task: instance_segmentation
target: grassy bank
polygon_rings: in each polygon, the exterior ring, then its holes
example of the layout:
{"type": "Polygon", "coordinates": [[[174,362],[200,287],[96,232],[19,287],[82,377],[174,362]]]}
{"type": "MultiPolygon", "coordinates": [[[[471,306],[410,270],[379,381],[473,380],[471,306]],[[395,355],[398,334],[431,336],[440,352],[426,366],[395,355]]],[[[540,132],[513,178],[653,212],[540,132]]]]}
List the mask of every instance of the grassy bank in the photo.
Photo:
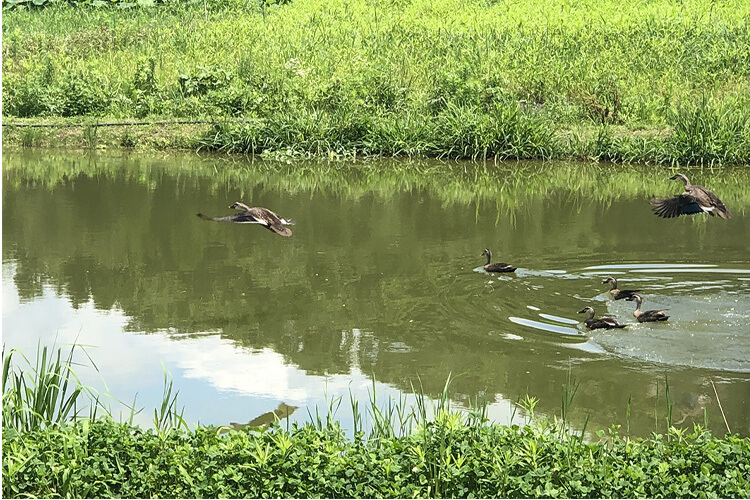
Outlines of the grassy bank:
{"type": "Polygon", "coordinates": [[[154,428],[148,430],[112,420],[102,399],[77,381],[72,360],[75,345],[67,355],[44,348],[26,370],[15,363],[22,354],[12,351],[4,356],[2,383],[3,396],[2,487],[3,498],[30,497],[272,498],[277,497],[422,498],[459,497],[494,498],[503,497],[680,498],[695,497],[746,498],[750,492],[750,439],[729,435],[719,438],[696,426],[690,432],[669,426],[667,432],[635,441],[619,435],[617,426],[599,433],[601,440],[593,444],[568,428],[565,419],[575,392],[564,393],[562,418],[535,417],[536,399],[527,397],[517,404],[526,414],[526,426],[490,424],[481,405],[468,412],[451,411],[448,393],[450,378],[431,409],[420,395],[415,408],[407,408],[401,400],[378,407],[374,393],[365,414],[373,421],[369,431],[363,430],[363,415],[356,399],[350,401],[354,419],[353,438],[348,438],[334,416],[340,400],[330,402],[327,414],[311,416],[307,424],[261,426],[225,432],[228,428],[198,427],[190,431],[181,416],[170,380],[165,375],[162,407],[154,409],[154,428]]]}
{"type": "MultiPolygon", "coordinates": [[[[386,2],[298,0],[281,5],[227,1],[192,7],[173,4],[150,9],[101,9],[58,6],[35,11],[6,11],[3,20],[3,120],[74,117],[103,121],[115,119],[152,120],[180,118],[212,119],[219,123],[196,132],[189,140],[166,139],[160,147],[199,147],[233,152],[304,155],[402,155],[459,158],[570,158],[661,163],[748,163],[750,159],[750,7],[746,2],[666,1],[621,3],[538,0],[522,3],[411,0],[386,2]]],[[[131,130],[130,137],[121,129],[124,145],[158,147],[131,130]]],[[[35,142],[53,146],[62,134],[39,134],[35,142]]],[[[7,138],[13,143],[23,143],[23,132],[7,138]]],[[[26,143],[34,143],[33,133],[25,132],[26,143]]]]}
{"type": "Polygon", "coordinates": [[[158,498],[312,498],[540,498],[746,498],[750,492],[750,440],[733,437],[716,438],[698,429],[690,433],[675,431],[636,442],[612,435],[608,443],[587,444],[575,438],[561,436],[553,427],[539,423],[521,428],[492,425],[467,425],[455,414],[445,413],[406,437],[384,437],[377,439],[346,439],[335,422],[319,428],[311,424],[286,430],[277,427],[270,430],[233,431],[221,436],[216,429],[200,428],[190,432],[174,431],[162,436],[107,419],[10,436],[3,434],[3,497],[158,498]]]}

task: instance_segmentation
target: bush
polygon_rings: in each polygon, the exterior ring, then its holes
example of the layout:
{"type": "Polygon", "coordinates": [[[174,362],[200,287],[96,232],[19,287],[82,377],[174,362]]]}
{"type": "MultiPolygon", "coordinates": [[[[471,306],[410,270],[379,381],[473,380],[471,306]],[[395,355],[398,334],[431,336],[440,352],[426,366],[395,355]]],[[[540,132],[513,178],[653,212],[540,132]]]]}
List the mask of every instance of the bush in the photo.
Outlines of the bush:
{"type": "Polygon", "coordinates": [[[223,436],[215,428],[200,428],[189,432],[176,430],[163,435],[107,420],[89,421],[20,434],[3,429],[3,497],[8,498],[24,496],[116,497],[235,498],[287,497],[296,498],[322,497],[463,498],[560,498],[583,497],[606,498],[697,498],[701,497],[746,498],[750,493],[750,439],[734,437],[716,438],[697,427],[691,434],[673,429],[665,436],[655,434],[648,440],[621,439],[614,428],[602,442],[589,444],[542,423],[525,426],[463,425],[455,414],[442,414],[409,436],[366,439],[361,434],[349,441],[335,422],[318,428],[311,423],[285,431],[276,426],[268,430],[232,431],[223,436]]]}

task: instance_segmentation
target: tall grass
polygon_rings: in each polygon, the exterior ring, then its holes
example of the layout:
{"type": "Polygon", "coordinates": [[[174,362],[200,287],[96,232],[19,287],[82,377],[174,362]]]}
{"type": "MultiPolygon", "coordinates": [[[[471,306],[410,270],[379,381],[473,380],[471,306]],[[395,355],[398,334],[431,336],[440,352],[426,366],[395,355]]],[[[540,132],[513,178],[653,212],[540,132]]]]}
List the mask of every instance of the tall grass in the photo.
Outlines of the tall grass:
{"type": "Polygon", "coordinates": [[[750,27],[748,2],[696,0],[619,3],[612,0],[561,5],[553,0],[537,0],[521,3],[442,0],[395,2],[297,0],[281,6],[227,0],[192,6],[171,4],[153,9],[111,10],[58,6],[32,12],[6,12],[3,18],[3,111],[6,116],[181,117],[239,118],[247,124],[219,126],[203,139],[204,148],[267,154],[281,151],[307,155],[420,155],[451,158],[545,158],[566,156],[661,163],[747,162],[750,27]],[[602,141],[596,131],[607,126],[610,141],[602,141]]]}
{"type": "MultiPolygon", "coordinates": [[[[62,357],[62,349],[58,348],[55,352],[49,351],[45,345],[37,354],[34,366],[20,352],[13,350],[3,354],[2,390],[3,396],[3,410],[2,414],[3,428],[11,428],[20,431],[31,431],[68,422],[76,422],[81,416],[81,411],[89,406],[81,403],[86,394],[93,395],[90,389],[80,384],[74,370],[73,357],[76,346],[72,346],[66,357],[62,357]],[[16,370],[13,364],[13,356],[21,356],[29,368],[26,370],[16,370]]],[[[94,417],[98,408],[98,404],[89,407],[89,417],[94,417]]]]}
{"type": "MultiPolygon", "coordinates": [[[[82,345],[73,343],[64,356],[62,347],[39,346],[33,365],[20,351],[12,349],[6,353],[3,347],[2,396],[2,418],[3,432],[31,432],[86,420],[92,421],[101,416],[112,418],[112,411],[106,400],[115,398],[108,394],[103,396],[94,389],[81,383],[75,369],[77,363],[74,358],[76,352],[82,352],[98,374],[99,370],[82,345]],[[23,361],[19,365],[13,361],[19,357],[23,361]]],[[[159,407],[154,409],[154,427],[159,434],[165,435],[174,429],[188,429],[183,417],[184,409],[178,409],[177,398],[179,391],[174,391],[172,381],[165,368],[162,402],[159,407]]],[[[123,404],[129,411],[128,422],[132,424],[132,419],[139,411],[134,400],[132,405],[123,404]]]]}

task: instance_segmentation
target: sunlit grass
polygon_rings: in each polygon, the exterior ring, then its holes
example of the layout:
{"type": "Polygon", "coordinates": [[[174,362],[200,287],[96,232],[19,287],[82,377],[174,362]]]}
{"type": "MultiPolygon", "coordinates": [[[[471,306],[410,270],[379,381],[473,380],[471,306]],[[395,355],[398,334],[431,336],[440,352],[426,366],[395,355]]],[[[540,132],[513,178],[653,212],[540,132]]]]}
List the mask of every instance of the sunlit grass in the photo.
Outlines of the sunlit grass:
{"type": "Polygon", "coordinates": [[[78,9],[60,6],[32,12],[6,12],[3,18],[3,114],[13,117],[75,116],[98,117],[165,117],[240,118],[248,123],[220,125],[203,139],[203,147],[232,152],[308,155],[400,155],[482,159],[572,157],[590,159],[660,163],[742,163],[748,161],[750,90],[747,48],[750,44],[750,8],[746,2],[664,1],[558,3],[550,0],[517,3],[449,0],[398,2],[296,0],[282,6],[234,1],[208,2],[208,20],[201,6],[170,5],[154,9],[78,9]]]}
{"type": "MultiPolygon", "coordinates": [[[[486,401],[466,412],[450,409],[450,376],[430,407],[421,388],[415,390],[416,406],[409,406],[402,400],[379,401],[373,389],[368,410],[373,421],[369,436],[365,436],[358,401],[350,397],[355,423],[354,439],[347,439],[336,415],[342,399],[330,399],[325,417],[316,412],[306,424],[249,428],[225,433],[215,427],[188,428],[176,412],[173,427],[155,411],[154,431],[114,422],[109,416],[84,418],[39,413],[44,424],[27,428],[22,420],[5,419],[13,409],[16,386],[5,381],[15,376],[9,352],[3,361],[3,497],[33,496],[96,497],[258,497],[265,495],[284,497],[526,497],[680,497],[701,494],[728,498],[745,497],[750,487],[747,479],[748,439],[730,435],[718,439],[698,425],[691,430],[672,427],[672,404],[666,379],[666,429],[655,431],[647,440],[619,436],[619,424],[598,433],[598,443],[584,438],[584,432],[572,433],[565,419],[578,386],[570,374],[563,390],[563,409],[560,418],[535,414],[537,399],[527,396],[515,404],[525,413],[524,425],[497,425],[486,419],[486,401]]],[[[59,377],[48,383],[47,374],[71,373],[72,359],[59,359],[47,370],[47,349],[42,350],[37,368],[22,385],[57,388],[59,377]]],[[[162,414],[175,410],[171,383],[166,379],[162,414]]],[[[40,397],[47,407],[67,406],[74,398],[40,397]]]]}

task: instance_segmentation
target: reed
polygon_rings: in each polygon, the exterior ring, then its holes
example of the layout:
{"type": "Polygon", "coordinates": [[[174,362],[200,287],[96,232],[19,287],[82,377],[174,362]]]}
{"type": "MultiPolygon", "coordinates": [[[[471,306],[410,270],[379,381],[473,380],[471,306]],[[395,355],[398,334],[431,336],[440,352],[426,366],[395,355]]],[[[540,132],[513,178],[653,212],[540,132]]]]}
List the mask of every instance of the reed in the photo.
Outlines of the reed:
{"type": "MultiPolygon", "coordinates": [[[[63,357],[62,348],[49,350],[47,345],[38,350],[34,366],[20,351],[10,350],[7,354],[3,352],[2,390],[3,394],[3,428],[11,428],[20,432],[37,430],[50,426],[57,426],[69,421],[74,422],[80,419],[85,407],[80,407],[84,396],[93,394],[90,389],[80,384],[73,368],[73,355],[78,345],[73,345],[68,352],[67,357],[63,357]],[[13,357],[21,356],[27,370],[16,369],[13,363],[13,357]]],[[[90,409],[90,417],[95,416],[98,406],[94,405],[90,409]]]]}

